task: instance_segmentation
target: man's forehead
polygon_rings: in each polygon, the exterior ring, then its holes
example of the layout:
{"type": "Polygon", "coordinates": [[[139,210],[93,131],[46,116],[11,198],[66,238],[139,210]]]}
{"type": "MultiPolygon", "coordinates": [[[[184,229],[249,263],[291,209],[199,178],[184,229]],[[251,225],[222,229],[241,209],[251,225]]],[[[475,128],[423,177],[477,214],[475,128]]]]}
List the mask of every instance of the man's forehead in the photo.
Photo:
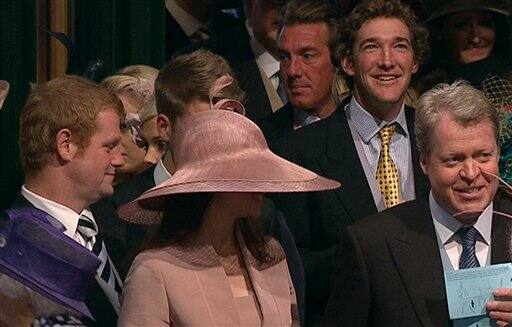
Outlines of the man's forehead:
{"type": "Polygon", "coordinates": [[[315,40],[323,41],[327,44],[329,36],[329,28],[325,22],[317,22],[315,23],[300,23],[289,25],[284,26],[278,38],[278,45],[282,42],[283,36],[287,38],[291,38],[295,40],[300,43],[306,44],[307,43],[312,43],[309,41],[317,41],[315,40]]]}
{"type": "Polygon", "coordinates": [[[358,43],[363,42],[369,39],[378,40],[388,40],[405,39],[411,42],[411,33],[409,27],[404,22],[404,21],[397,17],[377,17],[372,19],[371,19],[364,22],[356,33],[356,42],[358,43]]]}
{"type": "Polygon", "coordinates": [[[255,1],[260,1],[265,2],[269,4],[278,6],[282,6],[288,1],[286,0],[257,0],[255,1]]]}

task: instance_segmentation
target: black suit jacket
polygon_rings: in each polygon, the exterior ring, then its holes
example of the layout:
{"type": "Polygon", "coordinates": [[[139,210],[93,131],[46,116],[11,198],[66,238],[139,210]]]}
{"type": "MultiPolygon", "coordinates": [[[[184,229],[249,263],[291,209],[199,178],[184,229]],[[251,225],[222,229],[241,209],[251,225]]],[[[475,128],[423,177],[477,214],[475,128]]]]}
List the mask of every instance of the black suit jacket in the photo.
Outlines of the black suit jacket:
{"type": "MultiPolygon", "coordinates": [[[[330,278],[334,268],[334,255],[339,242],[339,236],[343,227],[349,225],[362,218],[377,212],[371,191],[366,179],[345,115],[344,106],[351,100],[348,96],[330,117],[297,130],[288,137],[284,138],[276,149],[280,155],[325,177],[341,182],[341,187],[334,191],[316,192],[275,196],[276,204],[284,214],[296,241],[304,263],[306,275],[306,317],[322,315],[330,291],[329,286],[330,278]]],[[[417,197],[427,192],[427,181],[419,166],[419,155],[415,146],[414,115],[413,109],[406,107],[406,118],[410,137],[416,196],[417,197]]]]}
{"type": "MultiPolygon", "coordinates": [[[[87,321],[83,322],[88,326],[97,327],[105,327],[116,326],[118,316],[104,292],[98,283],[94,282],[86,292],[86,304],[95,318],[95,321],[87,321]]],[[[117,268],[117,264],[114,258],[112,250],[118,248],[118,243],[112,243],[113,240],[105,235],[103,230],[99,227],[98,235],[103,238],[110,256],[117,268]]],[[[34,207],[27,199],[20,195],[19,195],[11,207],[17,208],[34,207]]]]}
{"type": "Polygon", "coordinates": [[[223,35],[212,39],[202,44],[181,49],[177,54],[188,53],[200,48],[205,48],[225,58],[229,64],[240,84],[241,89],[245,91],[246,95],[245,107],[246,109],[246,116],[253,121],[257,121],[273,113],[272,109],[256,62],[250,44],[250,38],[244,25],[229,31],[223,35]]]}
{"type": "MultiPolygon", "coordinates": [[[[399,205],[362,220],[351,226],[347,227],[341,240],[339,263],[334,276],[334,285],[326,312],[326,325],[349,326],[451,326],[446,299],[442,263],[427,197],[399,205]]],[[[493,217],[491,237],[491,260],[493,264],[511,261],[508,253],[511,223],[510,219],[495,214],[493,217]]],[[[510,212],[510,201],[495,200],[494,205],[499,210],[510,212]]]]}
{"type": "Polygon", "coordinates": [[[294,131],[294,125],[293,108],[290,102],[289,102],[272,114],[256,122],[262,131],[271,150],[273,150],[275,145],[281,139],[286,136],[290,134],[294,131]]]}
{"type": "MultiPolygon", "coordinates": [[[[165,10],[166,27],[166,58],[170,59],[173,54],[180,49],[189,46],[191,43],[189,39],[181,27],[175,19],[169,12],[168,10],[165,10]]],[[[218,37],[227,32],[241,25],[241,21],[233,16],[225,13],[219,10],[216,10],[208,26],[210,37],[213,38],[218,37]]]]}
{"type": "Polygon", "coordinates": [[[150,226],[133,224],[119,218],[117,214],[117,209],[122,205],[136,199],[139,196],[145,191],[155,186],[154,179],[154,173],[155,165],[141,173],[122,183],[115,186],[113,195],[109,197],[102,199],[90,206],[100,231],[102,231],[105,239],[110,241],[112,249],[109,248],[109,253],[112,259],[116,263],[116,267],[123,281],[126,276],[133,260],[138,253],[141,252],[149,239],[156,230],[157,226],[155,225],[150,226]]]}

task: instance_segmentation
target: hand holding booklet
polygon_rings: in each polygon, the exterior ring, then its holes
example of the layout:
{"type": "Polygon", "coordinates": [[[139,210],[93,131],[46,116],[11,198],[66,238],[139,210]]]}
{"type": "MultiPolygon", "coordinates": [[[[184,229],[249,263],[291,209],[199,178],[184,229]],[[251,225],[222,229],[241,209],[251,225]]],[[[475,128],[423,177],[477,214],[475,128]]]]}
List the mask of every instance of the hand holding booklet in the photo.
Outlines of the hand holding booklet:
{"type": "Polygon", "coordinates": [[[467,326],[480,327],[491,326],[490,321],[486,313],[485,303],[493,299],[492,292],[498,288],[511,287],[512,273],[512,263],[495,265],[466,269],[455,271],[448,271],[444,273],[447,299],[450,319],[452,319],[455,326],[467,326]]]}

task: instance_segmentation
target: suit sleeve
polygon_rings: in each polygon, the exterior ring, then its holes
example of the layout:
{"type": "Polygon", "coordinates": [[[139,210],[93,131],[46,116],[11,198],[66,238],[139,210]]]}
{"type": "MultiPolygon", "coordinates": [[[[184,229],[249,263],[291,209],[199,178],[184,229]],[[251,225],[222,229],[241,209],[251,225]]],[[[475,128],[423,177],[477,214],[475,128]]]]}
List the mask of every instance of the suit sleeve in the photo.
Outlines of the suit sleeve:
{"type": "Polygon", "coordinates": [[[123,293],[122,303],[118,326],[122,327],[151,326],[175,326],[170,316],[170,306],[162,273],[158,268],[158,263],[153,260],[136,260],[133,265],[125,282],[123,293]]]}
{"type": "Polygon", "coordinates": [[[328,326],[367,326],[369,322],[371,303],[371,293],[366,262],[356,234],[351,227],[347,227],[343,232],[341,238],[340,250],[337,255],[337,265],[332,282],[332,291],[327,306],[325,316],[325,321],[328,326]]]}

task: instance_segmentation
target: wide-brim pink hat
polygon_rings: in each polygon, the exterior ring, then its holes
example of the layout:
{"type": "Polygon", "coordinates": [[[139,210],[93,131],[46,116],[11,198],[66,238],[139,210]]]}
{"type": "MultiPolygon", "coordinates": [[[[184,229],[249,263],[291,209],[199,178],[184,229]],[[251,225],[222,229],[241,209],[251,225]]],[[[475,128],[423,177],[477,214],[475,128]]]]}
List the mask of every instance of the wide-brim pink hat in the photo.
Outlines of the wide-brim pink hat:
{"type": "Polygon", "coordinates": [[[163,183],[145,192],[137,199],[122,206],[118,212],[120,217],[130,222],[142,224],[152,224],[160,221],[163,197],[184,193],[225,192],[282,193],[331,190],[339,187],[341,183],[326,178],[288,161],[276,155],[269,150],[263,134],[256,124],[238,113],[222,110],[212,110],[189,115],[178,124],[172,139],[173,156],[176,172],[172,177],[163,183]]]}

